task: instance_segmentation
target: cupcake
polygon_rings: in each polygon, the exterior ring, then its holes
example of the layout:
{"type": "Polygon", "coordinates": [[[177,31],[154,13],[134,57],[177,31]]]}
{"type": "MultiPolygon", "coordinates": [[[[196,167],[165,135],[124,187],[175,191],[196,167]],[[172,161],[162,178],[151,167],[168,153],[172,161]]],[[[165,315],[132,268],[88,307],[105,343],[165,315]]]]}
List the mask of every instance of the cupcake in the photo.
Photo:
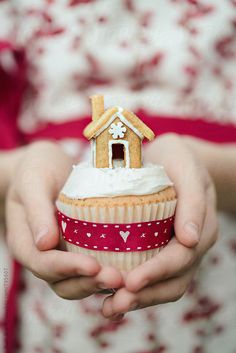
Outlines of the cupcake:
{"type": "Polygon", "coordinates": [[[80,163],[74,166],[69,177],[61,191],[56,202],[58,213],[58,221],[62,238],[65,242],[68,251],[82,253],[94,256],[103,265],[110,265],[128,271],[156,255],[170,240],[173,234],[173,223],[177,199],[173,184],[162,166],[142,163],[142,142],[144,138],[150,140],[154,139],[154,132],[147,126],[133,113],[120,107],[113,107],[104,111],[104,101],[103,96],[97,95],[92,97],[92,121],[84,131],[85,137],[92,141],[92,161],[80,163]]]}

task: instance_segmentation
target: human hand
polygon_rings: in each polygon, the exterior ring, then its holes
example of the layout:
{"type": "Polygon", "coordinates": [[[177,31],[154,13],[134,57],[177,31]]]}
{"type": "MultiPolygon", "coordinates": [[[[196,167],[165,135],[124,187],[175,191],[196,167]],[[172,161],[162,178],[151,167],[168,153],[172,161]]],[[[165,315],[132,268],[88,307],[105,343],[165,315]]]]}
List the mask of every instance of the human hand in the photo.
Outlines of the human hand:
{"type": "Polygon", "coordinates": [[[95,258],[81,254],[77,254],[64,251],[60,243],[59,232],[55,216],[55,200],[71,169],[73,162],[71,158],[63,152],[59,146],[50,142],[37,142],[28,147],[18,164],[11,182],[6,202],[7,241],[10,251],[17,260],[39,278],[45,280],[60,297],[67,299],[80,299],[106,288],[116,288],[122,285],[122,278],[119,271],[110,267],[101,267],[95,258]]]}
{"type": "Polygon", "coordinates": [[[103,316],[110,318],[121,318],[123,314],[129,311],[167,302],[175,301],[181,298],[187,289],[202,258],[206,252],[215,242],[217,238],[217,229],[216,200],[214,186],[208,173],[184,139],[173,134],[167,134],[162,136],[147,147],[146,152],[146,161],[162,164],[175,186],[177,193],[178,200],[174,225],[175,231],[175,237],[163,250],[150,260],[134,269],[125,276],[125,286],[117,291],[114,295],[108,297],[104,300],[103,309],[103,316]]]}

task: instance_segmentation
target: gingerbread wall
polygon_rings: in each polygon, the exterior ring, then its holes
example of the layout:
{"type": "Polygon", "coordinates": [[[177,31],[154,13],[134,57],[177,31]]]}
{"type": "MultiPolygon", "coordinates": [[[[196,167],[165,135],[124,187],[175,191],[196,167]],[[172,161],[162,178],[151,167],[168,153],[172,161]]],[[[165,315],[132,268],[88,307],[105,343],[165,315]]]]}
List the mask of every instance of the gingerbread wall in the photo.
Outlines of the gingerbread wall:
{"type": "MultiPolygon", "coordinates": [[[[109,132],[110,126],[104,130],[96,139],[96,168],[109,168],[109,141],[116,140],[118,139],[113,139],[112,135],[109,132]]],[[[141,143],[142,143],[140,139],[127,125],[123,124],[127,128],[123,138],[118,138],[124,141],[128,141],[129,143],[130,168],[138,168],[142,167],[141,147],[141,143]]],[[[121,120],[117,117],[117,118],[112,122],[116,124],[121,120]]],[[[125,158],[126,160],[126,155],[125,158]]]]}

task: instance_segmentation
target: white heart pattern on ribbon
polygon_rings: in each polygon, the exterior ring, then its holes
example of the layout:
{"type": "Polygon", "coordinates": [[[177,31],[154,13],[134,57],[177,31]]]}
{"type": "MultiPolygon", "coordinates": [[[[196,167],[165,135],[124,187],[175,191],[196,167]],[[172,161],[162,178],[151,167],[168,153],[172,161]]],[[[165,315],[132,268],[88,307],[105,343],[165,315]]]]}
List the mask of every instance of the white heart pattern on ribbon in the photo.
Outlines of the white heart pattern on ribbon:
{"type": "Polygon", "coordinates": [[[123,238],[124,242],[126,242],[128,237],[130,234],[130,232],[129,231],[123,232],[125,231],[120,231],[119,233],[122,238],[123,238]]]}
{"type": "Polygon", "coordinates": [[[87,237],[91,237],[91,233],[86,233],[87,237]]]}
{"type": "Polygon", "coordinates": [[[65,232],[66,226],[67,228],[67,223],[64,221],[62,221],[61,224],[63,232],[65,232]]]}

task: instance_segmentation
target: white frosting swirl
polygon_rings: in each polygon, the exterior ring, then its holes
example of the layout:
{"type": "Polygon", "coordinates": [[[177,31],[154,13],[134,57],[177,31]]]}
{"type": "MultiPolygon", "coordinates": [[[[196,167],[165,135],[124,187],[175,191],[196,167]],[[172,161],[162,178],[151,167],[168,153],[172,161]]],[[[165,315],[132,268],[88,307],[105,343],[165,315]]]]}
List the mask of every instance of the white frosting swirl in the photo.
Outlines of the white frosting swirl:
{"type": "Polygon", "coordinates": [[[117,168],[113,169],[107,168],[95,168],[86,162],[75,165],[61,192],[70,198],[83,199],[93,197],[112,197],[126,195],[143,195],[155,193],[165,189],[165,188],[174,185],[168,177],[163,167],[159,165],[154,165],[148,164],[141,168],[117,168]]]}

